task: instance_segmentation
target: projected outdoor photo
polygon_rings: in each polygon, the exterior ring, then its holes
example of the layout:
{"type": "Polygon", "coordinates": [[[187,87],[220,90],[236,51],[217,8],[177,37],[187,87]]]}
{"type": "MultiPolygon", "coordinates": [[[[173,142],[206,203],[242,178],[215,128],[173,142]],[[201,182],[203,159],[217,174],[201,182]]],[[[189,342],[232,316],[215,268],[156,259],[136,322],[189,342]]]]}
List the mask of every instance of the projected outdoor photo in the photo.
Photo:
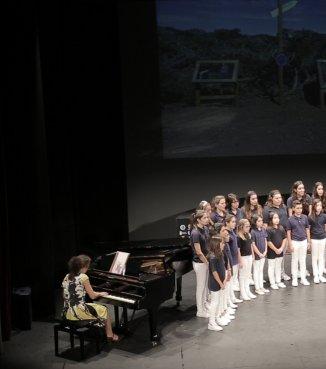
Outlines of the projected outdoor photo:
{"type": "Polygon", "coordinates": [[[182,158],[269,155],[317,154],[326,152],[326,0],[279,1],[275,0],[220,0],[182,1],[156,0],[159,46],[161,112],[164,158],[182,158]]]}

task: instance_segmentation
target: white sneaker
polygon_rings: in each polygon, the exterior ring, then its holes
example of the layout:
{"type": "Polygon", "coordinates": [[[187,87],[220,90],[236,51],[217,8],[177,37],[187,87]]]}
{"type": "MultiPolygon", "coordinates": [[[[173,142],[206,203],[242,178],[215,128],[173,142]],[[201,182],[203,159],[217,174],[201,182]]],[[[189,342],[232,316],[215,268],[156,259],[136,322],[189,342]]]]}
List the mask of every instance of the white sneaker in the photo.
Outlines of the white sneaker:
{"type": "MultiPolygon", "coordinates": [[[[235,298],[233,301],[233,303],[240,303],[244,301],[241,299],[235,298]]],[[[326,277],[325,280],[326,282],[326,277]]]]}
{"type": "Polygon", "coordinates": [[[207,312],[197,312],[196,316],[202,318],[209,318],[210,316],[211,315],[207,312]]]}
{"type": "Polygon", "coordinates": [[[281,288],[286,288],[286,285],[282,282],[281,282],[276,285],[281,288]]]}
{"type": "Polygon", "coordinates": [[[238,305],[237,305],[232,302],[229,304],[229,308],[230,306],[233,310],[234,309],[238,308],[238,305]]]}
{"type": "Polygon", "coordinates": [[[234,315],[236,311],[235,309],[228,307],[226,311],[227,314],[230,314],[234,315]]]}
{"type": "Polygon", "coordinates": [[[248,295],[248,297],[253,298],[251,299],[255,299],[257,296],[250,292],[248,295]]]}
{"type": "Polygon", "coordinates": [[[319,278],[320,277],[316,276],[314,278],[314,283],[319,284],[320,282],[319,278]]]}
{"type": "Polygon", "coordinates": [[[297,287],[298,286],[298,282],[297,279],[293,279],[292,281],[292,285],[293,287],[297,287]]]}
{"type": "Polygon", "coordinates": [[[230,321],[235,319],[235,316],[228,313],[227,312],[224,316],[224,318],[225,318],[230,321]]]}
{"type": "Polygon", "coordinates": [[[222,317],[218,317],[217,319],[216,317],[216,321],[218,325],[223,326],[227,326],[229,323],[229,321],[228,321],[222,317]]]}
{"type": "Polygon", "coordinates": [[[270,291],[268,289],[264,288],[262,289],[264,293],[269,293],[270,291]]]}
{"type": "Polygon", "coordinates": [[[271,287],[273,290],[278,290],[279,288],[277,284],[272,284],[271,287]]]}
{"type": "Polygon", "coordinates": [[[311,285],[309,284],[311,283],[306,280],[301,280],[300,284],[301,282],[301,284],[306,286],[311,285]]]}
{"type": "Polygon", "coordinates": [[[210,324],[208,324],[208,328],[209,330],[218,331],[222,331],[223,329],[222,327],[215,323],[215,324],[208,323],[210,324]]]}
{"type": "Polygon", "coordinates": [[[288,281],[292,278],[289,276],[288,276],[285,272],[282,276],[282,278],[284,281],[288,281]]]}
{"type": "Polygon", "coordinates": [[[248,296],[244,296],[246,297],[242,296],[241,297],[243,301],[249,301],[252,299],[248,296]]]}
{"type": "Polygon", "coordinates": [[[319,277],[320,282],[326,283],[324,282],[326,282],[326,278],[322,276],[319,277]]]}
{"type": "Polygon", "coordinates": [[[255,294],[256,293],[259,295],[264,295],[265,293],[261,290],[255,290],[255,294]]]}

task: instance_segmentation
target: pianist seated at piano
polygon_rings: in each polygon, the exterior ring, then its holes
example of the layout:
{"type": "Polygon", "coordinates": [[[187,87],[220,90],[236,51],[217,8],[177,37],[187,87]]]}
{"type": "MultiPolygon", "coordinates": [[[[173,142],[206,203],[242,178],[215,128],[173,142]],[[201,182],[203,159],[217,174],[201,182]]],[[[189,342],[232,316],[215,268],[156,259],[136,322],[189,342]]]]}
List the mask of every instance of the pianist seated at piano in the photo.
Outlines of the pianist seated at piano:
{"type": "Polygon", "coordinates": [[[105,292],[98,292],[94,291],[86,274],[90,265],[91,259],[86,255],[79,255],[71,258],[68,263],[69,268],[69,272],[65,277],[62,283],[63,290],[64,306],[62,315],[64,319],[75,321],[82,320],[94,320],[96,325],[105,327],[106,335],[109,341],[119,341],[119,336],[113,333],[110,319],[107,308],[103,305],[95,303],[87,303],[85,299],[87,294],[92,300],[94,300],[100,297],[104,297],[108,294],[105,292]]]}

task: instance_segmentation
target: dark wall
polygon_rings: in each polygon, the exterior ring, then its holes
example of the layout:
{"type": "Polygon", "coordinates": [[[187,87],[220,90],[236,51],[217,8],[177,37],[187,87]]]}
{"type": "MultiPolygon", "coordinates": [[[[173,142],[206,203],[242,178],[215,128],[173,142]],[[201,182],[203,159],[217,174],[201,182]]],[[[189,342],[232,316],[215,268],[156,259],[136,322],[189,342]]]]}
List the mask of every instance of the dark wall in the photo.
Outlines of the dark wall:
{"type": "Polygon", "coordinates": [[[96,241],[114,241],[128,239],[125,170],[124,141],[122,118],[121,81],[119,47],[119,34],[117,1],[96,0],[43,2],[36,1],[12,1],[7,11],[13,32],[9,38],[7,59],[8,71],[6,99],[2,135],[4,146],[4,168],[8,177],[0,179],[7,188],[8,218],[9,246],[12,282],[11,287],[26,285],[32,286],[34,316],[50,314],[54,312],[54,290],[60,284],[66,270],[66,263],[73,254],[88,247],[96,241]]]}

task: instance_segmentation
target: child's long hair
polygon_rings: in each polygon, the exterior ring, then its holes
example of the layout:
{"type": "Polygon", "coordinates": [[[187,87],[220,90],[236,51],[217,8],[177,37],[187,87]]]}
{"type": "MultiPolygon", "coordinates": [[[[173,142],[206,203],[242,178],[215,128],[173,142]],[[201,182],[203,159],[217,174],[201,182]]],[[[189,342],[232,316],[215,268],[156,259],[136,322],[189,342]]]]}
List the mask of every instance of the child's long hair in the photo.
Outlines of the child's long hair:
{"type": "Polygon", "coordinates": [[[251,205],[250,200],[251,196],[255,195],[257,196],[256,192],[251,190],[249,191],[248,191],[246,196],[245,199],[243,208],[244,210],[245,216],[247,219],[251,219],[252,215],[252,213],[256,211],[257,213],[261,215],[262,213],[262,207],[258,202],[254,207],[254,209],[251,209],[251,205]]]}
{"type": "Polygon", "coordinates": [[[247,224],[251,225],[248,219],[241,219],[239,222],[237,230],[237,234],[240,238],[244,240],[248,238],[252,238],[251,237],[249,230],[246,234],[244,231],[244,226],[247,224]]]}
{"type": "Polygon", "coordinates": [[[209,243],[209,257],[215,256],[217,258],[221,258],[223,254],[222,253],[221,246],[222,242],[222,238],[218,235],[216,231],[212,231],[210,234],[209,243]]]}
{"type": "Polygon", "coordinates": [[[315,183],[314,186],[312,193],[314,199],[318,199],[321,200],[323,208],[324,211],[326,208],[326,197],[325,188],[323,194],[324,195],[320,196],[318,195],[317,190],[318,187],[321,186],[324,188],[324,186],[322,182],[319,181],[315,183]]]}
{"type": "Polygon", "coordinates": [[[297,189],[300,185],[304,185],[302,181],[301,180],[297,180],[299,181],[294,182],[292,186],[292,200],[299,200],[302,205],[303,210],[303,214],[308,214],[309,212],[309,205],[307,201],[307,198],[306,189],[301,200],[298,199],[297,190],[297,189]]]}
{"type": "Polygon", "coordinates": [[[76,276],[80,274],[80,270],[85,267],[88,267],[90,264],[91,260],[89,256],[85,255],[77,255],[79,256],[74,256],[69,260],[68,264],[69,270],[69,274],[68,276],[69,280],[73,280],[76,276]]]}
{"type": "MultiPolygon", "coordinates": [[[[271,229],[275,228],[274,227],[273,222],[273,218],[275,214],[279,216],[277,212],[270,212],[269,214],[268,223],[268,227],[266,228],[271,229]]],[[[284,230],[284,229],[280,222],[277,227],[279,229],[284,230]]]]}
{"type": "Polygon", "coordinates": [[[311,218],[314,220],[316,220],[317,216],[316,209],[316,205],[319,203],[323,204],[322,203],[322,202],[319,198],[315,198],[313,201],[311,214],[311,218]]]}
{"type": "Polygon", "coordinates": [[[262,216],[258,214],[253,214],[251,220],[251,227],[257,229],[257,222],[260,217],[262,220],[262,216]]]}

